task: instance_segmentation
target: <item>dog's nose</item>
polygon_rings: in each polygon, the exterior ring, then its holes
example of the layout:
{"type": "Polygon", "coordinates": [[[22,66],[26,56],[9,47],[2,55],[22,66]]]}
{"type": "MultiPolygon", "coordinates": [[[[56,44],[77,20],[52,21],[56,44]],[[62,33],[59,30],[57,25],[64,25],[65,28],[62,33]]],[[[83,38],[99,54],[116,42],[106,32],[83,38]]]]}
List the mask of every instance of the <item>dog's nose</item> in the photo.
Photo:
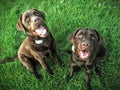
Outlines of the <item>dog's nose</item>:
{"type": "Polygon", "coordinates": [[[34,17],[34,22],[37,22],[41,19],[37,17],[35,19],[34,17]]]}
{"type": "Polygon", "coordinates": [[[38,23],[40,20],[40,18],[36,16],[32,16],[31,19],[32,22],[34,23],[38,23]]]}
{"type": "Polygon", "coordinates": [[[89,43],[87,42],[82,42],[82,48],[88,48],[89,47],[89,43]]]}

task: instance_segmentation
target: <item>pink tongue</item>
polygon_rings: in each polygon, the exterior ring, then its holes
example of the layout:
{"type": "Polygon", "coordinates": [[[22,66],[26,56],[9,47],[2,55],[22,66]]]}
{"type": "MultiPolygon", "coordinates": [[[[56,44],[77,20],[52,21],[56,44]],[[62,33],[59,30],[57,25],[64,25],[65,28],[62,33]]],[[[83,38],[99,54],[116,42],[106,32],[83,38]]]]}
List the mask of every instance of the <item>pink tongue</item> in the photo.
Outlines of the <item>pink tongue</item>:
{"type": "Polygon", "coordinates": [[[42,35],[46,34],[46,29],[42,26],[39,27],[39,28],[35,30],[36,33],[40,35],[42,35]]]}
{"type": "Polygon", "coordinates": [[[83,56],[88,56],[88,52],[86,51],[84,51],[82,52],[83,56]]]}
{"type": "Polygon", "coordinates": [[[79,53],[80,57],[84,59],[87,58],[88,58],[89,54],[89,52],[87,51],[80,51],[79,53]]]}

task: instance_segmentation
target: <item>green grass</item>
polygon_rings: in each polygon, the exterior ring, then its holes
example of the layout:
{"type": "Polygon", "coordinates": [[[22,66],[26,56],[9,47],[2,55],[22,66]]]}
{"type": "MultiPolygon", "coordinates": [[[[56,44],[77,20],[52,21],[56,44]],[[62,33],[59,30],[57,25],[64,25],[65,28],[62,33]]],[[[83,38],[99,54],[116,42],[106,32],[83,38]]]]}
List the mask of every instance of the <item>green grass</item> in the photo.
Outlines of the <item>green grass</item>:
{"type": "Polygon", "coordinates": [[[57,46],[57,50],[59,55],[61,59],[65,64],[65,66],[63,67],[50,63],[50,67],[54,70],[55,74],[55,75],[51,77],[46,71],[41,69],[39,70],[42,74],[44,78],[43,79],[42,81],[37,80],[31,73],[24,68],[19,60],[14,61],[16,62],[7,63],[3,65],[0,65],[0,90],[86,90],[86,88],[84,84],[85,75],[84,70],[78,73],[77,72],[68,84],[65,79],[70,69],[70,56],[66,53],[66,49],[71,49],[69,42],[67,40],[71,33],[75,30],[80,27],[83,28],[94,28],[98,30],[102,35],[103,36],[105,41],[105,45],[107,49],[107,55],[105,59],[98,65],[101,70],[103,74],[100,78],[97,75],[93,69],[92,83],[91,81],[93,88],[93,90],[119,90],[120,88],[120,33],[120,1],[116,0],[19,0],[2,0],[4,1],[0,1],[0,60],[2,60],[6,58],[15,56],[19,47],[23,40],[24,40],[25,36],[22,32],[19,32],[16,28],[16,24],[20,15],[21,14],[28,9],[32,8],[36,8],[45,12],[46,16],[46,22],[55,39],[57,46]],[[101,83],[100,80],[104,81],[104,84],[101,83]]]}

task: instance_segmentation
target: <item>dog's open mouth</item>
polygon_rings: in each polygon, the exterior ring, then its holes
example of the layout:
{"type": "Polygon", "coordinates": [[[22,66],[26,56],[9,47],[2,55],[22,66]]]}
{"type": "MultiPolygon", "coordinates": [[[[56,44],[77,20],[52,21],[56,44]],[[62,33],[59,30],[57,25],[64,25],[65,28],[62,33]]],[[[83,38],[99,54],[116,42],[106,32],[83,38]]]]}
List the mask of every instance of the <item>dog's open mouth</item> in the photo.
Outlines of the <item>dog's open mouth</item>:
{"type": "Polygon", "coordinates": [[[40,27],[35,30],[34,30],[33,34],[37,35],[41,37],[46,37],[47,33],[47,29],[45,27],[41,26],[40,27]]]}
{"type": "Polygon", "coordinates": [[[79,52],[78,50],[79,57],[83,60],[87,59],[87,57],[88,59],[90,55],[90,51],[86,50],[80,50],[79,52]]]}

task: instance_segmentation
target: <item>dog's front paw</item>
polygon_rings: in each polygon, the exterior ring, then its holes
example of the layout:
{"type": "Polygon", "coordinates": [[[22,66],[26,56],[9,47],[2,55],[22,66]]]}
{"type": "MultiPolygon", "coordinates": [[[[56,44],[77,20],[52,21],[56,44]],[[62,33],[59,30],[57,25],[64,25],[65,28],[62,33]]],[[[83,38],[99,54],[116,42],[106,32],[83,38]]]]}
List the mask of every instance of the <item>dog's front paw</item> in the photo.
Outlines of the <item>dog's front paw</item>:
{"type": "Polygon", "coordinates": [[[87,90],[92,90],[92,89],[91,85],[87,85],[87,90]]]}
{"type": "Polygon", "coordinates": [[[42,80],[42,75],[37,73],[34,73],[34,75],[35,75],[37,79],[42,80]]]}
{"type": "Polygon", "coordinates": [[[92,86],[91,86],[90,82],[86,82],[86,80],[84,80],[86,88],[88,89],[86,90],[92,90],[92,86]]]}
{"type": "Polygon", "coordinates": [[[48,71],[50,75],[54,75],[53,71],[52,70],[48,70],[48,71]]]}
{"type": "Polygon", "coordinates": [[[69,74],[66,76],[66,81],[69,82],[71,78],[69,74]]]}

